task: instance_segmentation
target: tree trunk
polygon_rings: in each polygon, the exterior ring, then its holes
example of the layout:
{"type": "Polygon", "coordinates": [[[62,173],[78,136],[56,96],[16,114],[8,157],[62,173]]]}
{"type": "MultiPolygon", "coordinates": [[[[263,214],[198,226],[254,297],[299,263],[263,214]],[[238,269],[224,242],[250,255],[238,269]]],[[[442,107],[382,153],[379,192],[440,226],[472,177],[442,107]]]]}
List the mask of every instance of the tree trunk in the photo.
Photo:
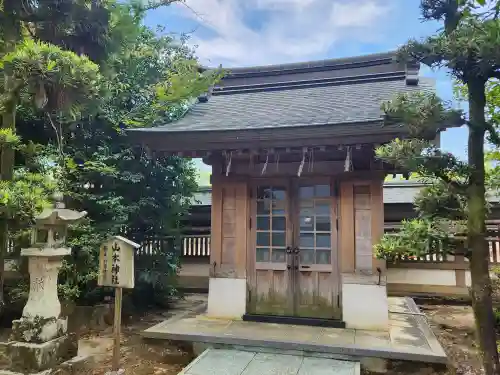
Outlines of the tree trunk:
{"type": "MultiPolygon", "coordinates": [[[[7,214],[0,218],[0,314],[3,314],[5,305],[4,294],[5,257],[6,257],[9,245],[9,238],[8,219],[7,214]]],[[[0,180],[9,181],[13,179],[15,151],[9,145],[2,148],[0,156],[0,180]]],[[[2,117],[2,128],[7,128],[15,130],[15,126],[16,108],[15,101],[12,101],[6,105],[5,112],[2,117]]]]}
{"type": "Polygon", "coordinates": [[[472,304],[475,318],[477,339],[482,357],[485,374],[490,375],[500,374],[499,358],[497,349],[495,323],[492,300],[492,285],[489,273],[489,249],[485,237],[486,228],[485,223],[486,216],[484,150],[485,122],[485,82],[468,82],[470,121],[468,143],[468,156],[471,173],[468,192],[468,206],[469,210],[468,221],[468,246],[470,251],[471,289],[472,304]]]}

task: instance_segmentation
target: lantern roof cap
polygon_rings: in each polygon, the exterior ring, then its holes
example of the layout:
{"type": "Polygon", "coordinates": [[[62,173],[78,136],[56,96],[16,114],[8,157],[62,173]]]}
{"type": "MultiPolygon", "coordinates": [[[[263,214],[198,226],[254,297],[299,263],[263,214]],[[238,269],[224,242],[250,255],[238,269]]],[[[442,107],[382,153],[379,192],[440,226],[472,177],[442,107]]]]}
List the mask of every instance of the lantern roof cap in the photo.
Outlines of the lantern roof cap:
{"type": "Polygon", "coordinates": [[[36,222],[43,223],[53,224],[57,224],[58,222],[65,223],[75,222],[81,219],[87,215],[86,211],[81,212],[65,208],[63,201],[63,195],[57,192],[53,194],[54,201],[54,205],[50,208],[45,208],[39,215],[35,217],[36,222]]]}
{"type": "Polygon", "coordinates": [[[81,212],[69,209],[63,208],[46,208],[34,219],[38,222],[48,222],[51,224],[55,224],[58,222],[73,222],[77,221],[81,219],[87,215],[86,211],[81,212]]]}

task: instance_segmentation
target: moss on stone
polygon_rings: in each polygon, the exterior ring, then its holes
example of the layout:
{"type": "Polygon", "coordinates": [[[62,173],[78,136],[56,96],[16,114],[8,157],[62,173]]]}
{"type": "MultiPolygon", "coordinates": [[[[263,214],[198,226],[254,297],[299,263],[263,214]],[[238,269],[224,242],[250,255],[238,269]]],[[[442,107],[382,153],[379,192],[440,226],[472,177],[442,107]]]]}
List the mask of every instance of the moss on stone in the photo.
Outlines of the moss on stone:
{"type": "MultiPolygon", "coordinates": [[[[16,341],[28,342],[37,343],[41,343],[45,341],[40,337],[45,326],[51,324],[57,324],[57,319],[53,317],[49,318],[45,318],[38,316],[31,318],[26,318],[24,317],[18,320],[13,321],[13,327],[11,336],[11,340],[16,341]]],[[[61,335],[65,333],[62,331],[58,334],[61,335]]]]}
{"type": "Polygon", "coordinates": [[[78,345],[76,338],[74,334],[68,334],[41,344],[21,342],[12,342],[7,345],[7,353],[11,362],[11,370],[25,373],[36,372],[46,370],[54,367],[77,355],[78,345]]]}

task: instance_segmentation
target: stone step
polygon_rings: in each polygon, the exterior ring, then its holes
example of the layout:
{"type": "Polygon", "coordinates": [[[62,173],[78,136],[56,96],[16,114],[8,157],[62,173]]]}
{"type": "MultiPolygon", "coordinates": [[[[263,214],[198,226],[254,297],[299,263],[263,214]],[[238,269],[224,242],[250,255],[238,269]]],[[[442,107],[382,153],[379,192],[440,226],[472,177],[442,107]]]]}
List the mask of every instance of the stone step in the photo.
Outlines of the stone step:
{"type": "Polygon", "coordinates": [[[206,350],[182,371],[179,375],[274,375],[278,374],[283,375],[360,375],[360,362],[327,358],[323,358],[315,356],[299,355],[241,350],[221,349],[213,349],[211,348],[206,350]]]}

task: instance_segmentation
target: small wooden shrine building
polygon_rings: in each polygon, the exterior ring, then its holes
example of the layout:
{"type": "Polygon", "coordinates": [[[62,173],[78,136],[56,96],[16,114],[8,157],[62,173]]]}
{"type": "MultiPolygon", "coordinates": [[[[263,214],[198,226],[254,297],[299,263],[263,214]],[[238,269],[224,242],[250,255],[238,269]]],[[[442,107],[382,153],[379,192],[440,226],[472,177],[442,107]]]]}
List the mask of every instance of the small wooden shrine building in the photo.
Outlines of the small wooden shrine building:
{"type": "Polygon", "coordinates": [[[388,312],[384,262],[373,258],[373,247],[384,231],[382,183],[389,168],[375,158],[374,149],[379,145],[406,134],[406,129],[399,124],[384,125],[380,105],[400,92],[433,89],[432,82],[418,77],[419,66],[397,63],[392,52],[358,57],[269,66],[230,69],[226,76],[179,121],[163,126],[131,131],[133,139],[154,151],[201,158],[212,167],[211,267],[209,289],[208,314],[213,316],[242,318],[247,320],[334,325],[371,329],[386,329],[388,322],[388,312]]]}

